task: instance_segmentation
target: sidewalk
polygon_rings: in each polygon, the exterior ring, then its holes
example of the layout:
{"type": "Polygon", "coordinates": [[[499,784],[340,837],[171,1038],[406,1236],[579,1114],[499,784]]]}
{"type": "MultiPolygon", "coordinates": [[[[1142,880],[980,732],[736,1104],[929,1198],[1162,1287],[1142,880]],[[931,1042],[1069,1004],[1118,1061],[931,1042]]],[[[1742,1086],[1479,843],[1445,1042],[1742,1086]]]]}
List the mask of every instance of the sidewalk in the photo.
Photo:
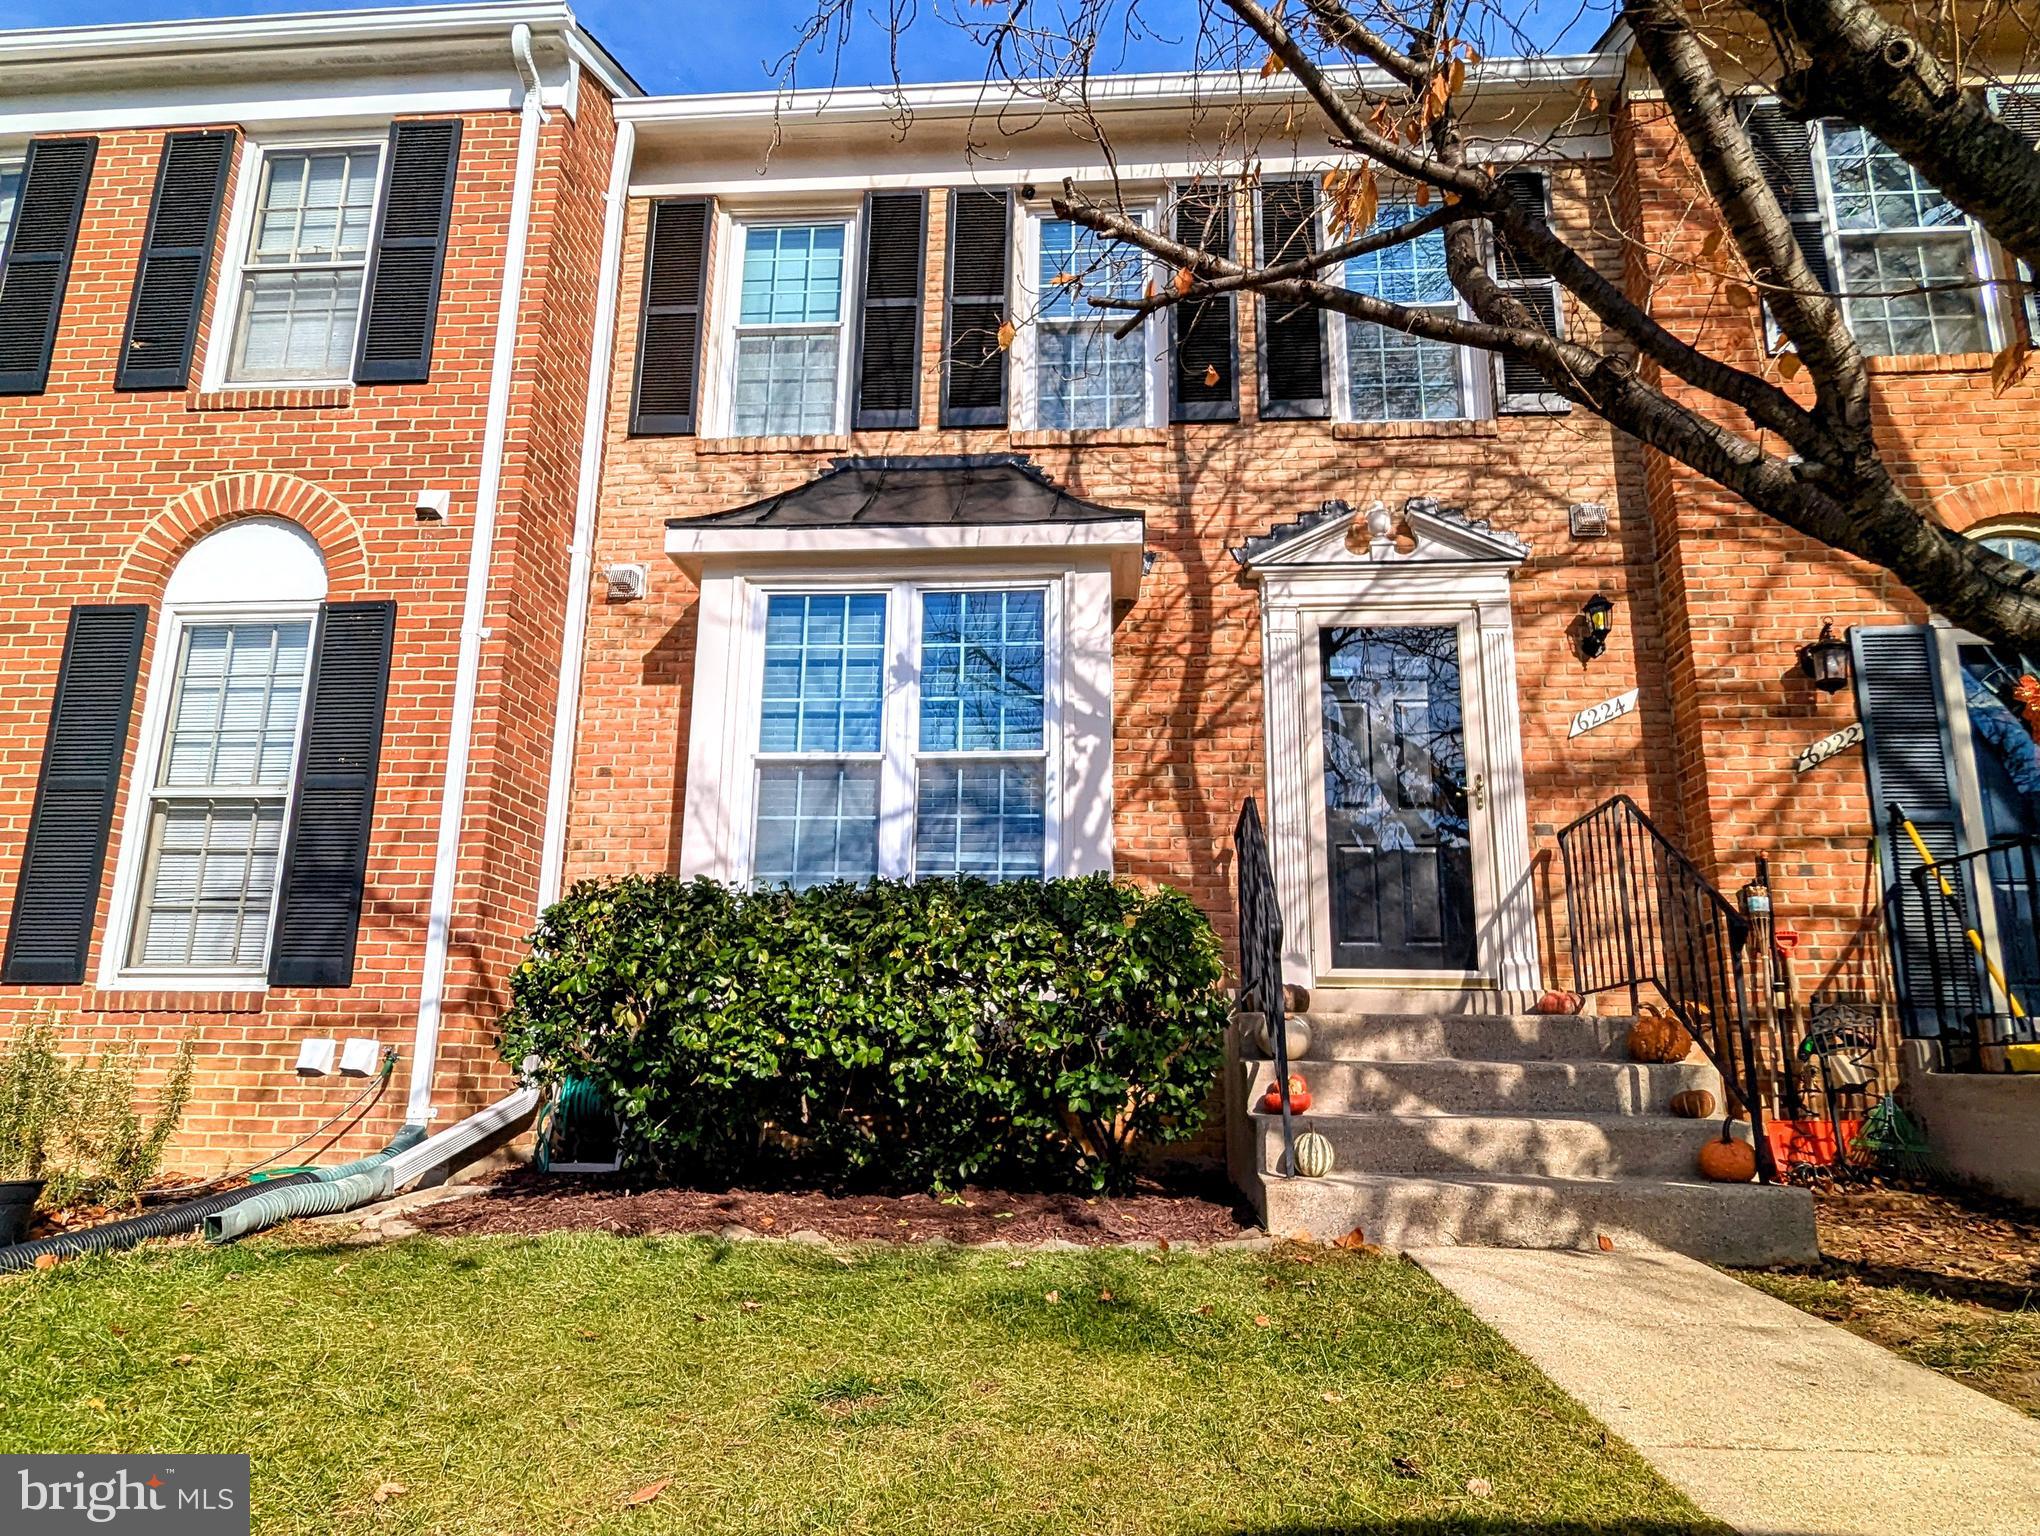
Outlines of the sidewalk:
{"type": "Polygon", "coordinates": [[[1707,1512],[1752,1536],[2030,1536],[2040,1531],[2040,1422],[1760,1293],[1694,1260],[1671,1254],[1442,1248],[1414,1251],[1411,1256],[1707,1512]]]}

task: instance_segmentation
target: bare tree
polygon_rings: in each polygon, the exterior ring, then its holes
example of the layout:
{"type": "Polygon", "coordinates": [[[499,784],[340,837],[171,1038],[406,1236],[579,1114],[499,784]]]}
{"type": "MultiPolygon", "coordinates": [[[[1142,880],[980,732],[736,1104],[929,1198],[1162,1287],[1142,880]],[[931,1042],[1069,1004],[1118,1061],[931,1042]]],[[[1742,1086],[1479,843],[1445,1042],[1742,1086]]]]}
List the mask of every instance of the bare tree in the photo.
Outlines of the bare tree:
{"type": "MultiPolygon", "coordinates": [[[[1179,7],[1185,63],[1214,73],[1194,162],[1211,185],[1256,182],[1267,113],[1255,113],[1256,83],[1290,87],[1281,135],[1323,145],[1329,163],[1318,194],[1331,234],[1321,245],[1226,256],[1218,242],[1178,240],[1178,222],[1147,223],[1117,194],[1064,184],[1054,211],[1146,256],[1173,277],[1131,297],[1116,283],[1085,296],[1126,334],[1157,312],[1230,294],[1260,294],[1270,306],[1310,306],[1424,339],[1487,351],[1535,373],[1551,393],[1588,410],[1798,532],[1891,571],[1938,612],[1997,642],[2040,652],[2040,575],[1942,527],[1903,487],[1872,432],[1872,372],[1842,310],[1809,265],[1747,129],[1743,92],[1769,90],[1793,118],[1834,117],[1873,132],[2008,252],[2040,269],[2040,147],[2004,117],[1983,62],[2025,56],[2035,27],[2029,0],[1918,0],[1918,8],[1859,0],[1610,0],[1664,102],[1720,230],[1695,258],[1654,252],[1715,283],[1724,304],[1769,316],[1778,346],[1751,359],[1708,350],[1653,316],[1649,302],[1603,271],[1580,240],[1510,194],[1497,165],[1472,150],[1463,116],[1480,95],[1485,52],[1535,53],[1509,6],[1485,0],[1188,0],[1179,7]],[[1343,285],[1336,274],[1350,259],[1438,234],[1461,312],[1414,307],[1343,285]],[[1520,252],[1598,323],[1553,333],[1495,271],[1494,252],[1520,252]],[[1392,222],[1380,217],[1385,197],[1416,205],[1416,216],[1392,222]]],[[[988,116],[1047,106],[1068,114],[1113,162],[1108,113],[1092,110],[1093,87],[1130,38],[1165,39],[1168,29],[1136,0],[965,0],[952,19],[984,50],[988,116]]],[[[782,72],[847,38],[856,0],[821,0],[782,72]]],[[[1994,387],[2021,388],[2030,350],[2022,338],[1998,356],[1994,387]]],[[[896,61],[915,11],[896,0],[883,17],[896,61]]],[[[1575,116],[1592,116],[1599,104],[1584,96],[1575,116]]]]}

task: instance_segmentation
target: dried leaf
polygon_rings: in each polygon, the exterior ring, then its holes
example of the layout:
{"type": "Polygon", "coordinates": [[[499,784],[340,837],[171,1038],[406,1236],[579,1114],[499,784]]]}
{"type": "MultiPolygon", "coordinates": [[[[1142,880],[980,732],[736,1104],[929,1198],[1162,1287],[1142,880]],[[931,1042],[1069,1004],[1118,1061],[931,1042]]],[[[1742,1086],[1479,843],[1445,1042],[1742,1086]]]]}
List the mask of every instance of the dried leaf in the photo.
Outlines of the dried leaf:
{"type": "Polygon", "coordinates": [[[85,1400],[85,1406],[90,1409],[102,1411],[106,1408],[105,1399],[97,1397],[91,1397],[85,1400]]]}
{"type": "Polygon", "coordinates": [[[1007,1261],[1006,1267],[1010,1270],[1018,1270],[1027,1268],[1027,1260],[1018,1258],[1007,1261]]]}
{"type": "Polygon", "coordinates": [[[1724,294],[1729,302],[1739,308],[1754,308],[1757,302],[1753,291],[1747,286],[1738,282],[1730,282],[1724,286],[1724,294]]]}
{"type": "Polygon", "coordinates": [[[1456,59],[1449,66],[1447,76],[1447,96],[1455,96],[1463,89],[1466,77],[1467,67],[1464,60],[1456,59]]]}
{"type": "Polygon", "coordinates": [[[1112,1303],[1115,1299],[1113,1292],[1108,1288],[1102,1288],[1098,1294],[1098,1301],[1102,1303],[1112,1303]]]}
{"type": "Polygon", "coordinates": [[[1701,261],[1711,261],[1719,253],[1724,240],[1724,231],[1717,227],[1709,233],[1703,242],[1700,253],[1701,261]]]}
{"type": "Polygon", "coordinates": [[[762,1302],[747,1299],[741,1302],[741,1309],[745,1312],[755,1312],[762,1309],[762,1302]]]}
{"type": "Polygon", "coordinates": [[[1154,281],[1150,278],[1144,285],[1143,296],[1144,300],[1152,301],[1157,296],[1158,290],[1154,281]]]}
{"type": "Polygon", "coordinates": [[[598,1333],[591,1329],[581,1329],[576,1332],[577,1338],[583,1341],[594,1341],[599,1337],[598,1333]]]}
{"type": "Polygon", "coordinates": [[[1322,1401],[1328,1404],[1336,1404],[1344,1400],[1344,1394],[1336,1391],[1327,1390],[1320,1393],[1322,1401]]]}
{"type": "Polygon", "coordinates": [[[58,1256],[53,1253],[44,1253],[37,1256],[34,1262],[34,1268],[39,1271],[53,1269],[58,1262],[58,1256]]]}
{"type": "Polygon", "coordinates": [[[1433,188],[1429,183],[1420,181],[1416,186],[1415,200],[1416,206],[1420,208],[1428,208],[1432,200],[1433,188]]]}
{"type": "Polygon", "coordinates": [[[662,1478],[639,1488],[627,1496],[624,1501],[624,1507],[629,1508],[641,1506],[658,1498],[671,1484],[672,1478],[662,1478]]]}
{"type": "Polygon", "coordinates": [[[1272,1326],[1272,1320],[1267,1314],[1256,1314],[1252,1320],[1256,1327],[1265,1329],[1272,1326]]]}
{"type": "MultiPolygon", "coordinates": [[[[1219,373],[1214,364],[1207,364],[1203,377],[1203,383],[1206,388],[1215,388],[1221,382],[1219,373]]],[[[1165,1246],[1165,1240],[1158,1240],[1164,1242],[1165,1246]]]]}
{"type": "Polygon", "coordinates": [[[1363,1229],[1357,1226],[1334,1241],[1333,1246],[1341,1249],[1358,1250],[1367,1247],[1363,1229]]]}
{"type": "Polygon", "coordinates": [[[1993,358],[1991,369],[1991,381],[1994,396],[2000,396],[2023,381],[2032,368],[2032,347],[2024,341],[2017,341],[2006,347],[1993,358]]]}
{"type": "Polygon", "coordinates": [[[1063,286],[1077,284],[1080,280],[1076,274],[1068,273],[1059,273],[1051,279],[1051,286],[1063,286]]]}
{"type": "Polygon", "coordinates": [[[1492,1495],[1493,1489],[1491,1481],[1483,1477],[1474,1477],[1468,1479],[1465,1486],[1468,1494],[1476,1498],[1486,1499],[1492,1495]]]}
{"type": "Polygon", "coordinates": [[[1005,351],[1010,348],[1017,333],[1014,324],[1009,320],[1001,323],[997,332],[998,350],[1005,351]]]}
{"type": "Polygon", "coordinates": [[[408,1490],[402,1483],[391,1480],[384,1480],[378,1486],[371,1497],[375,1504],[383,1504],[394,1498],[404,1495],[408,1490]]]}
{"type": "Polygon", "coordinates": [[[1803,371],[1803,365],[1795,352],[1787,351],[1780,354],[1778,358],[1778,366],[1781,376],[1788,380],[1795,379],[1803,371]]]}
{"type": "Polygon", "coordinates": [[[1259,74],[1261,78],[1267,79],[1283,71],[1286,67],[1278,57],[1271,53],[1264,61],[1260,67],[1259,74]]]}
{"type": "Polygon", "coordinates": [[[1597,1234],[1597,1244],[1601,1252],[1612,1252],[1615,1246],[1611,1238],[1604,1234],[1597,1234]]]}
{"type": "Polygon", "coordinates": [[[188,1353],[182,1353],[172,1358],[171,1365],[182,1367],[196,1363],[198,1358],[196,1354],[188,1353]]]}
{"type": "Polygon", "coordinates": [[[1045,1293],[1043,1298],[1045,1302],[1051,1305],[1059,1304],[1061,1298],[1058,1290],[1052,1290],[1045,1293]]]}
{"type": "Polygon", "coordinates": [[[1173,284],[1176,291],[1179,295],[1188,294],[1195,281],[1194,274],[1187,268],[1178,268],[1174,275],[1173,284]]]}

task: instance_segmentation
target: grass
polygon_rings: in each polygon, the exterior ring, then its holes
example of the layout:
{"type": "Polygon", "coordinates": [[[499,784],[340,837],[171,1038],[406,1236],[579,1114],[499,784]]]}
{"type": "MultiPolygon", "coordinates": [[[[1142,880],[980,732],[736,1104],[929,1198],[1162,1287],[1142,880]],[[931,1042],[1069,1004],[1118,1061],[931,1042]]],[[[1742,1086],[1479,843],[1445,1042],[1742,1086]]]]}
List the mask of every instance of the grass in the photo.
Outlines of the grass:
{"type": "Polygon", "coordinates": [[[1744,1272],[1738,1278],[1814,1316],[1834,1322],[1914,1363],[1928,1367],[2040,1418],[2040,1312],[2028,1307],[2009,1310],[1938,1296],[1910,1286],[1787,1274],[1744,1272]]]}
{"type": "Polygon", "coordinates": [[[361,1249],[272,1240],[77,1261],[0,1285],[0,1450],[252,1452],[256,1530],[266,1533],[735,1532],[1273,1532],[1278,1531],[1721,1532],[1414,1266],[1372,1254],[1019,1253],[937,1247],[843,1250],[695,1238],[625,1240],[581,1233],[533,1239],[414,1240],[361,1249]],[[629,1496],[671,1479],[642,1504],[629,1496]]]}

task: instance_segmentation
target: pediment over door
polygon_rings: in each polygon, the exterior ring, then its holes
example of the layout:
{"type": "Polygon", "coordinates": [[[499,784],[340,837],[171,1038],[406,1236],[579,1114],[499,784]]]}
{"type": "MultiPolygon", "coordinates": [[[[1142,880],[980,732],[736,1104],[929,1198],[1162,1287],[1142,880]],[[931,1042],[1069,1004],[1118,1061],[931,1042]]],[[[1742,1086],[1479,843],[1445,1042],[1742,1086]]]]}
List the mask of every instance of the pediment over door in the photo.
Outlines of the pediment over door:
{"type": "Polygon", "coordinates": [[[1327,501],[1317,510],[1252,538],[1229,552],[1250,572],[1262,575],[1351,573],[1377,575],[1392,567],[1414,568],[1441,573],[1441,567],[1488,567],[1500,574],[1511,572],[1530,555],[1530,547],[1514,535],[1427,498],[1411,498],[1398,516],[1381,502],[1357,509],[1339,501],[1327,501]]]}

